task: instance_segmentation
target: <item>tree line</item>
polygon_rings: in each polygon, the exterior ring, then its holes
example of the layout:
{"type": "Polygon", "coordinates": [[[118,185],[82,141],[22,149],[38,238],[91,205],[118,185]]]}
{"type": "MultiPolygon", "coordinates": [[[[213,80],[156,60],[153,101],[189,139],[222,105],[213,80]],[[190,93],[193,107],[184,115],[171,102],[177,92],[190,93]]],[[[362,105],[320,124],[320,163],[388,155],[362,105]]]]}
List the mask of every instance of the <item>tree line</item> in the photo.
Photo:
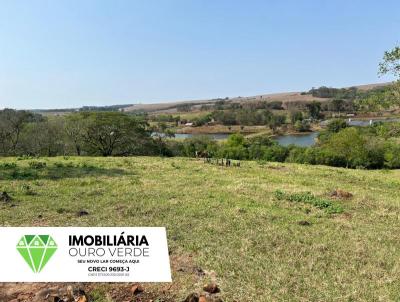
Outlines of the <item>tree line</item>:
{"type": "Polygon", "coordinates": [[[142,118],[118,112],[82,112],[70,114],[63,116],[46,116],[26,111],[18,111],[10,109],[0,110],[0,156],[17,156],[21,155],[42,156],[71,155],[99,155],[103,156],[118,155],[138,155],[157,154],[158,147],[153,139],[146,120],[142,118]]]}
{"type": "MultiPolygon", "coordinates": [[[[0,156],[50,156],[67,155],[90,156],[122,156],[139,155],[182,156],[193,157],[199,153],[216,158],[226,158],[242,160],[253,160],[287,162],[310,164],[320,164],[340,167],[373,169],[390,168],[400,168],[400,123],[378,123],[368,127],[349,127],[344,120],[337,119],[330,122],[325,130],[320,132],[317,143],[313,146],[309,147],[290,146],[286,147],[278,144],[272,138],[265,135],[247,138],[240,134],[233,134],[224,142],[218,142],[205,136],[193,137],[182,141],[176,140],[170,140],[160,136],[153,136],[151,128],[143,116],[128,115],[120,112],[83,112],[60,116],[44,116],[30,112],[7,109],[0,111],[0,156]]],[[[292,118],[297,122],[301,121],[300,116],[292,118]]]]}
{"type": "Polygon", "coordinates": [[[398,141],[400,137],[400,123],[380,123],[367,127],[349,127],[345,120],[337,119],[331,121],[319,135],[315,145],[308,147],[300,147],[295,145],[285,146],[280,145],[271,138],[266,136],[259,136],[247,138],[240,134],[234,134],[229,137],[226,142],[218,142],[204,136],[194,137],[181,141],[168,141],[168,156],[185,156],[194,157],[196,152],[216,158],[227,158],[241,160],[250,160],[284,162],[352,168],[375,169],[395,169],[400,168],[400,145],[398,141]]]}

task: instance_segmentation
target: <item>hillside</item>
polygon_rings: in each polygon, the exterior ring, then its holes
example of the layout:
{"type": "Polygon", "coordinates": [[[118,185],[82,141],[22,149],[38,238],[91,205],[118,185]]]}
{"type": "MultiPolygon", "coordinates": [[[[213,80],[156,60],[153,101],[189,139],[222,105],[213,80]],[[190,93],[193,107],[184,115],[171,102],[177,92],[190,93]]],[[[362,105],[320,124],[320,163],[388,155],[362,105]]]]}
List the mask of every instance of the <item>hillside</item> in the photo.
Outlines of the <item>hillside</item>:
{"type": "MultiPolygon", "coordinates": [[[[238,103],[261,100],[268,101],[279,101],[285,104],[293,102],[309,102],[314,100],[322,102],[330,100],[329,98],[322,98],[314,97],[310,94],[304,94],[304,92],[283,92],[279,93],[274,93],[251,96],[242,96],[227,98],[221,98],[198,100],[170,101],[159,103],[131,104],[102,106],[85,106],[78,108],[64,108],[42,109],[34,109],[30,111],[46,115],[61,115],[81,111],[120,111],[129,112],[140,111],[155,113],[175,113],[179,111],[179,106],[186,104],[192,105],[193,109],[199,108],[203,105],[212,105],[221,100],[226,100],[229,102],[238,103]]],[[[354,86],[359,90],[364,91],[388,85],[389,83],[377,83],[375,84],[369,84],[354,86]]]]}
{"type": "MultiPolygon", "coordinates": [[[[217,295],[225,301],[392,301],[400,297],[399,235],[400,221],[399,170],[383,171],[370,171],[290,164],[242,162],[240,167],[222,167],[205,163],[201,160],[181,158],[137,157],[117,158],[54,158],[27,159],[0,158],[0,191],[6,192],[9,197],[0,199],[0,225],[8,226],[166,226],[173,270],[173,284],[144,284],[144,297],[166,301],[182,301],[190,292],[201,292],[202,286],[210,280],[214,280],[222,291],[217,295]],[[333,198],[330,193],[336,189],[342,190],[333,198]]],[[[92,285],[91,290],[100,302],[111,290],[111,285],[92,285]]],[[[113,285],[122,292],[112,294],[121,297],[115,301],[126,301],[126,285],[113,285]]],[[[19,287],[20,291],[29,291],[33,287],[19,287]]]]}
{"type": "MultiPolygon", "coordinates": [[[[310,102],[314,100],[318,101],[323,102],[330,100],[329,98],[322,98],[314,97],[310,94],[305,94],[301,92],[284,92],[280,93],[274,93],[243,97],[233,97],[228,99],[229,102],[239,103],[244,102],[260,100],[269,101],[280,101],[284,103],[299,102],[310,102]]],[[[200,100],[178,101],[160,103],[146,104],[138,104],[124,108],[124,112],[137,111],[155,112],[164,113],[173,113],[178,111],[177,106],[184,104],[190,104],[195,108],[204,105],[214,104],[217,100],[218,101],[223,99],[210,99],[206,100],[200,100]]],[[[364,91],[388,85],[390,83],[376,83],[374,84],[369,84],[354,86],[359,90],[364,91]]],[[[348,86],[343,88],[349,88],[348,86]]]]}

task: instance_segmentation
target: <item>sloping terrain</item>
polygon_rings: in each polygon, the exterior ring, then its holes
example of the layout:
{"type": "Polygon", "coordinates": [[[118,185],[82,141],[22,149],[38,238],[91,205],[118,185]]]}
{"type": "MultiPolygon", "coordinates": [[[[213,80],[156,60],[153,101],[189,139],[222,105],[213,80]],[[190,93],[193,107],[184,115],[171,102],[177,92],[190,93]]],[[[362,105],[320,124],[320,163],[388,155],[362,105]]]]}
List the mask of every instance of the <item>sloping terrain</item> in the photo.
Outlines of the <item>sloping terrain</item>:
{"type": "MultiPolygon", "coordinates": [[[[397,301],[400,296],[400,268],[399,261],[400,239],[400,170],[381,171],[352,170],[319,166],[258,162],[242,162],[240,167],[222,167],[194,159],[145,157],[111,158],[59,158],[22,159],[10,158],[0,159],[0,191],[7,193],[0,200],[0,226],[163,226],[167,228],[173,275],[173,284],[143,284],[146,294],[141,301],[164,301],[183,301],[191,292],[202,293],[204,284],[215,281],[221,291],[214,296],[226,301],[397,301]],[[28,164],[40,161],[44,164],[28,164]]],[[[118,293],[124,286],[96,285],[92,301],[118,301],[118,293]]],[[[12,289],[29,292],[31,288],[16,284],[12,289]]],[[[0,284],[0,288],[11,290],[9,285],[0,284]]],[[[131,301],[139,301],[140,294],[131,301]]]]}
{"type": "MultiPolygon", "coordinates": [[[[283,92],[281,93],[275,93],[259,95],[244,97],[235,97],[229,98],[229,102],[239,103],[244,102],[260,100],[269,101],[280,101],[284,103],[299,102],[309,102],[314,100],[318,101],[323,102],[330,100],[329,98],[322,98],[314,97],[310,94],[305,94],[301,92],[283,92]]],[[[124,112],[135,111],[157,112],[162,113],[174,113],[178,111],[178,106],[184,104],[188,104],[194,107],[194,108],[199,107],[202,105],[208,105],[213,104],[218,101],[223,99],[210,99],[208,100],[198,100],[180,101],[159,103],[145,104],[136,104],[129,107],[124,108],[124,112]]],[[[390,83],[378,83],[374,84],[369,84],[354,86],[352,86],[364,91],[388,85],[390,83]]]]}

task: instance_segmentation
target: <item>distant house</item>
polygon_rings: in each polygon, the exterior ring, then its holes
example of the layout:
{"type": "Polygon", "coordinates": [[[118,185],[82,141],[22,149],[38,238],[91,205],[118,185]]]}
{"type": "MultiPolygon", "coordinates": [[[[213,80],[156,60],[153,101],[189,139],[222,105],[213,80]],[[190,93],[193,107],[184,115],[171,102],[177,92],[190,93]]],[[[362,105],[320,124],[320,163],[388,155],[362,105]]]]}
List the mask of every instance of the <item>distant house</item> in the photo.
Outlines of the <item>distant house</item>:
{"type": "Polygon", "coordinates": [[[184,125],[186,126],[191,126],[189,127],[193,126],[193,123],[192,122],[189,122],[184,125]]]}

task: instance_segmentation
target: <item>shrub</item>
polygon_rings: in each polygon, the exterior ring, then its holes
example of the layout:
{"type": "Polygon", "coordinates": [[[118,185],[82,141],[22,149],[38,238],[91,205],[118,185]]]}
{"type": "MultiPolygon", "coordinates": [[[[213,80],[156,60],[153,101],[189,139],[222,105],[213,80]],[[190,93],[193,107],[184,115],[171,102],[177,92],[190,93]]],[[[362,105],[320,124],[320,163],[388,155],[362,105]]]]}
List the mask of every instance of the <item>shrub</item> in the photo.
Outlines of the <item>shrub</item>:
{"type": "Polygon", "coordinates": [[[267,147],[264,151],[264,153],[262,159],[269,161],[284,162],[288,154],[288,150],[286,147],[279,145],[274,145],[270,147],[267,147]]]}
{"type": "Polygon", "coordinates": [[[310,130],[311,127],[309,122],[305,120],[297,120],[294,125],[295,130],[301,132],[311,131],[310,130]]]}
{"type": "Polygon", "coordinates": [[[305,157],[305,152],[307,148],[303,147],[294,146],[292,145],[289,150],[288,155],[286,159],[287,162],[296,163],[304,163],[306,162],[305,157]]]}
{"type": "Polygon", "coordinates": [[[327,125],[327,131],[331,133],[336,133],[345,128],[348,126],[345,120],[341,119],[331,119],[327,125]]]}
{"type": "Polygon", "coordinates": [[[400,168],[400,145],[392,143],[388,143],[385,149],[384,158],[384,166],[391,169],[395,169],[400,168]]]}
{"type": "Polygon", "coordinates": [[[193,120],[194,125],[197,126],[202,126],[210,122],[211,120],[211,114],[206,114],[208,115],[201,116],[194,119],[193,120]]]}
{"type": "Polygon", "coordinates": [[[17,164],[13,162],[9,163],[2,163],[0,164],[0,168],[7,169],[13,169],[17,168],[17,164]]]}
{"type": "Polygon", "coordinates": [[[225,145],[227,146],[223,146],[219,152],[219,156],[225,158],[235,159],[240,160],[246,159],[248,158],[248,154],[247,149],[243,146],[233,146],[225,145]]]}
{"type": "Polygon", "coordinates": [[[315,156],[315,164],[319,164],[338,167],[346,167],[346,158],[342,155],[331,151],[331,150],[320,148],[314,148],[315,152],[314,154],[315,156]]]}
{"type": "Polygon", "coordinates": [[[175,151],[181,152],[186,156],[190,157],[194,157],[196,153],[196,151],[199,153],[207,153],[211,157],[214,153],[215,155],[217,148],[218,150],[216,141],[207,136],[196,136],[189,138],[185,139],[181,146],[179,145],[175,145],[175,151]]]}
{"type": "Polygon", "coordinates": [[[42,169],[46,167],[46,163],[45,162],[37,161],[32,161],[28,163],[29,167],[33,169],[42,169]]]}
{"type": "Polygon", "coordinates": [[[339,205],[334,203],[330,200],[314,196],[311,192],[297,193],[288,194],[281,190],[276,190],[274,194],[277,200],[286,200],[290,202],[296,202],[300,203],[309,204],[319,209],[323,210],[327,213],[332,214],[343,213],[343,208],[339,205]]]}

